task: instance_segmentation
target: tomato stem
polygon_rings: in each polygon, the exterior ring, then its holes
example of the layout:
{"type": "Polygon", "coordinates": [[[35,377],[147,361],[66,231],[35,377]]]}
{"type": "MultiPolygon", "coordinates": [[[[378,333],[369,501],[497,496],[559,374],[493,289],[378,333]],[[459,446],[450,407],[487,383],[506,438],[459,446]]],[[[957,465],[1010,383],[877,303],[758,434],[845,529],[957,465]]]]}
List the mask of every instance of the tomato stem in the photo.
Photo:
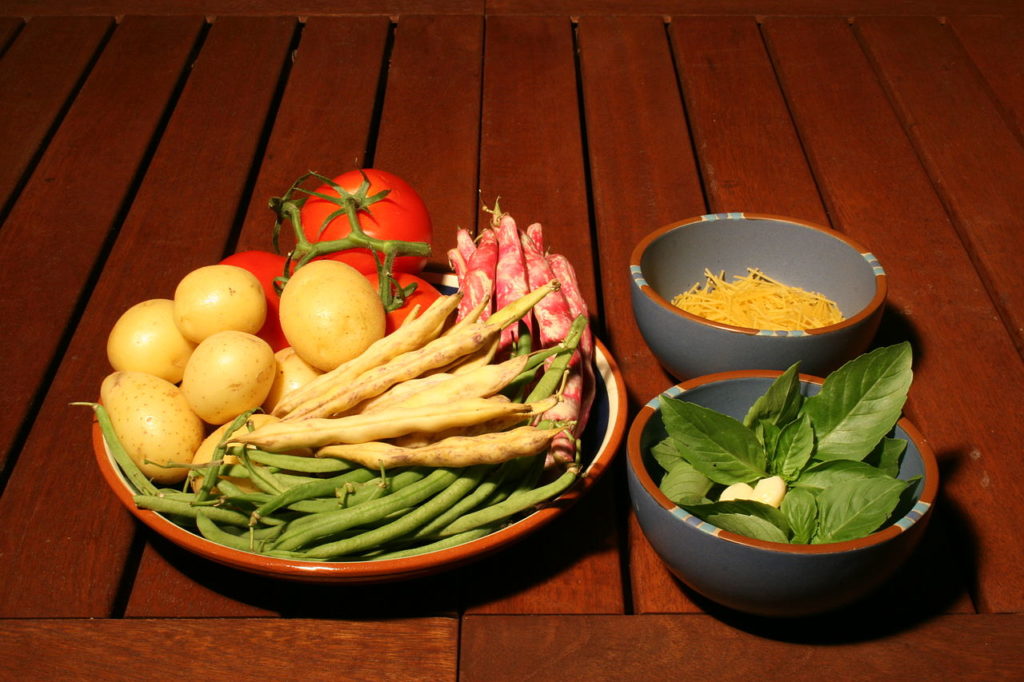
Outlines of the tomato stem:
{"type": "MultiPolygon", "coordinates": [[[[393,275],[393,260],[399,256],[424,257],[430,255],[430,243],[379,239],[365,233],[359,222],[359,213],[371,214],[370,206],[383,199],[390,193],[389,188],[368,197],[370,181],[362,170],[363,181],[355,192],[349,192],[323,175],[311,171],[297,179],[283,196],[272,198],[268,205],[278,216],[274,229],[274,248],[280,254],[278,239],[281,225],[285,220],[292,225],[297,242],[288,256],[289,263],[294,263],[291,272],[324,255],[357,248],[364,248],[372,251],[379,281],[378,293],[387,312],[402,307],[410,292],[398,286],[393,275]],[[344,215],[348,218],[350,233],[342,239],[323,241],[312,241],[307,238],[301,219],[301,208],[310,195],[337,204],[340,208],[327,216],[320,227],[321,233],[331,221],[344,215]],[[312,176],[332,187],[337,195],[303,189],[300,185],[312,176]],[[304,196],[294,196],[298,192],[304,196]]],[[[286,274],[281,285],[288,280],[286,274]]]]}

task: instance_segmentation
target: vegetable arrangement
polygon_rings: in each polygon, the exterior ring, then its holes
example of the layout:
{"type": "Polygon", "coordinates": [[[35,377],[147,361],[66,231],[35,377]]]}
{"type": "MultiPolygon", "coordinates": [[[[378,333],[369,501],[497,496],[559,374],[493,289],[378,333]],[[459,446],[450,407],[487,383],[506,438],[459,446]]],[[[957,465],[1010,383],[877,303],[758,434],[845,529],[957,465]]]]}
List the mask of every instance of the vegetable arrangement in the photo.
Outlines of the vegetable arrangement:
{"type": "Polygon", "coordinates": [[[902,343],[868,352],[830,373],[815,396],[803,397],[796,364],[780,375],[748,411],[742,421],[681,399],[661,397],[661,413],[668,436],[652,448],[652,455],[665,472],[659,487],[666,496],[690,513],[722,529],[769,542],[805,544],[835,543],[860,538],[887,525],[904,512],[905,497],[917,483],[897,478],[906,441],[888,436],[901,413],[912,378],[910,344],[902,343]]]}
{"type": "Polygon", "coordinates": [[[571,264],[561,255],[546,253],[539,223],[523,231],[495,206],[493,223],[476,238],[459,229],[450,257],[460,288],[445,295],[417,276],[431,238],[429,216],[410,186],[384,171],[364,170],[325,181],[309,193],[297,183],[271,204],[279,216],[274,238],[285,221],[296,229],[296,247],[286,255],[257,251],[243,252],[185,275],[172,298],[136,305],[118,320],[107,342],[112,368],[92,406],[113,459],[136,491],[134,502],[225,546],[271,556],[316,561],[366,561],[420,554],[482,537],[567,490],[583,469],[578,444],[594,394],[593,337],[571,264]]]}

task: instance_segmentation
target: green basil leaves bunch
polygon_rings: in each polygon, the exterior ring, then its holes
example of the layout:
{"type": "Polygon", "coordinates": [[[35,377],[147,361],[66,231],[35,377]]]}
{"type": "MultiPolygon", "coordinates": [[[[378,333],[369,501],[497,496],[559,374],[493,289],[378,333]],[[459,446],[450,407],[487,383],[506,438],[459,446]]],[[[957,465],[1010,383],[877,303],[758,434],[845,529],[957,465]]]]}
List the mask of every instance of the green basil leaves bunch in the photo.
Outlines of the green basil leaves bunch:
{"type": "Polygon", "coordinates": [[[659,487],[668,498],[690,513],[722,529],[765,541],[802,544],[835,543],[863,537],[887,525],[913,503],[912,494],[917,482],[897,479],[907,441],[889,436],[902,411],[912,379],[910,344],[905,342],[867,352],[828,375],[817,395],[805,397],[801,391],[797,363],[785,371],[750,408],[742,421],[678,398],[661,397],[661,414],[668,436],[652,448],[652,456],[665,471],[659,487]],[[778,505],[752,499],[718,500],[724,489],[735,484],[753,484],[773,476],[785,482],[785,493],[778,505]]]}

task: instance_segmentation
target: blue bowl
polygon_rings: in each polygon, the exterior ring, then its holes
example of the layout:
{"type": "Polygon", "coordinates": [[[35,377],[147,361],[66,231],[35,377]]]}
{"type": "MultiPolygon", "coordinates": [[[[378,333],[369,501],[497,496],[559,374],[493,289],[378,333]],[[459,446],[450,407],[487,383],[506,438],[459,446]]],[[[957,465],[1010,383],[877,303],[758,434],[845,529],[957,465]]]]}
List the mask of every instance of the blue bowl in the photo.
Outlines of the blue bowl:
{"type": "Polygon", "coordinates": [[[800,360],[802,371],[822,377],[867,349],[875,335],[883,310],[887,291],[884,270],[872,254],[852,240],[828,228],[793,219],[747,213],[704,215],[674,223],[654,231],[635,246],[630,261],[632,307],[641,333],[659,361],[677,380],[738,369],[785,369],[800,360]],[[705,271],[743,276],[751,266],[789,285],[820,292],[837,303],[845,318],[841,323],[810,330],[786,331],[752,329],[714,322],[672,306],[671,299],[705,279],[705,271]]]}
{"type": "MultiPolygon", "coordinates": [[[[899,421],[892,435],[908,441],[899,476],[904,481],[919,475],[913,507],[892,524],[865,537],[840,543],[805,545],[765,542],[725,531],[682,510],[658,489],[662,470],[650,455],[650,447],[666,436],[660,415],[658,397],[641,408],[627,435],[627,477],[632,505],[643,533],[666,566],[681,581],[702,596],[735,610],[763,616],[805,616],[833,610],[862,598],[884,583],[912,552],[927,525],[938,490],[938,467],[933,451],[915,427],[904,418],[899,421]]],[[[700,377],[671,387],[664,395],[683,399],[740,419],[780,372],[768,371],[740,371],[700,377]]],[[[806,396],[817,392],[823,379],[801,374],[801,386],[806,396]]]]}

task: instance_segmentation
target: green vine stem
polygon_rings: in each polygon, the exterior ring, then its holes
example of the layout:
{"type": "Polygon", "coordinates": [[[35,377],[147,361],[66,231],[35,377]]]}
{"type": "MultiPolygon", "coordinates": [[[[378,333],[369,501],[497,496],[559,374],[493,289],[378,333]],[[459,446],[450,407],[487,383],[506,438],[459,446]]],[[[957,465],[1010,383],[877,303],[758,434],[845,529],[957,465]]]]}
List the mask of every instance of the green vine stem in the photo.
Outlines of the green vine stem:
{"type": "MultiPolygon", "coordinates": [[[[398,286],[393,274],[394,259],[399,256],[425,257],[430,255],[430,243],[379,239],[365,233],[359,221],[360,213],[371,214],[371,205],[383,199],[390,193],[389,189],[368,196],[370,181],[362,171],[363,180],[356,192],[349,192],[321,174],[310,171],[294,182],[283,196],[270,199],[269,205],[278,217],[274,225],[273,240],[275,251],[280,253],[279,238],[282,224],[289,223],[295,232],[296,244],[289,254],[287,271],[293,272],[316,258],[329,254],[356,248],[364,248],[371,251],[378,275],[378,293],[387,312],[401,307],[416,286],[403,288],[398,286]],[[334,219],[347,216],[351,232],[342,239],[323,241],[311,241],[306,237],[301,218],[301,208],[310,195],[338,205],[338,209],[329,214],[320,227],[321,231],[334,219]],[[330,186],[337,192],[337,196],[301,188],[302,183],[312,177],[330,186]]],[[[281,277],[275,282],[275,286],[283,287],[288,277],[281,277]]]]}

